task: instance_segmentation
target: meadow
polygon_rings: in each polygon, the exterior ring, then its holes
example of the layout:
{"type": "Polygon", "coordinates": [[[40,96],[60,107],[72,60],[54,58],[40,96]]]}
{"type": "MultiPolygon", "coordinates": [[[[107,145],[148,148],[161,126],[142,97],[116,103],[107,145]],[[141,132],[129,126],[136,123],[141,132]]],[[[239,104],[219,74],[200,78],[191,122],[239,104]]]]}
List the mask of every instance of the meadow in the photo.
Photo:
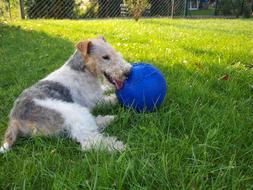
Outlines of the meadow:
{"type": "Polygon", "coordinates": [[[75,45],[79,40],[95,37],[102,34],[113,47],[122,53],[125,59],[131,62],[144,61],[152,64],[161,70],[167,80],[167,94],[164,102],[161,107],[151,113],[138,113],[123,108],[119,105],[111,107],[99,107],[94,110],[94,114],[116,114],[118,119],[106,129],[105,133],[116,136],[128,146],[123,153],[115,152],[111,154],[103,151],[82,152],[78,144],[68,139],[59,137],[50,137],[22,138],[18,140],[12,150],[6,154],[0,156],[0,189],[153,189],[253,189],[253,183],[253,68],[253,19],[245,20],[241,19],[233,20],[216,19],[198,20],[176,19],[144,19],[137,22],[127,20],[105,20],[32,20],[0,21],[0,139],[3,139],[3,135],[8,123],[8,115],[15,100],[22,91],[62,65],[75,50],[75,45]]]}

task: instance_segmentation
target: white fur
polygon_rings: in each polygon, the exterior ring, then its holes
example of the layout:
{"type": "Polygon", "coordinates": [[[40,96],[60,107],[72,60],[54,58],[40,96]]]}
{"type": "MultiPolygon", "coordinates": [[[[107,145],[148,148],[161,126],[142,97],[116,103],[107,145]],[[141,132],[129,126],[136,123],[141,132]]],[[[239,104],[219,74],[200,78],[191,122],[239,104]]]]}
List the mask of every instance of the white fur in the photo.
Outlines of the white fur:
{"type": "Polygon", "coordinates": [[[8,151],[10,148],[8,143],[6,143],[8,142],[4,143],[2,147],[0,149],[0,153],[4,153],[8,151]]]}
{"type": "MultiPolygon", "coordinates": [[[[111,151],[115,149],[118,150],[123,150],[124,146],[122,142],[117,141],[115,137],[106,137],[98,133],[98,128],[95,118],[91,114],[88,109],[77,104],[64,102],[58,100],[50,99],[41,100],[36,98],[34,101],[37,105],[54,110],[61,114],[64,119],[64,124],[63,129],[67,130],[71,138],[75,140],[81,144],[83,150],[87,150],[94,147],[103,147],[111,151]]],[[[115,118],[112,116],[107,116],[103,117],[99,116],[96,120],[99,121],[99,125],[103,126],[106,125],[115,118]]]]}
{"type": "Polygon", "coordinates": [[[54,110],[61,114],[64,119],[64,124],[66,125],[63,127],[69,131],[71,136],[81,143],[83,141],[89,137],[90,133],[92,133],[96,132],[98,128],[96,124],[95,120],[87,108],[74,103],[69,103],[57,100],[51,99],[39,100],[41,99],[35,99],[34,101],[37,105],[54,110]]]}
{"type": "Polygon", "coordinates": [[[99,130],[101,131],[109,124],[115,119],[115,116],[111,115],[102,116],[100,115],[98,116],[97,116],[95,120],[96,120],[97,125],[99,126],[99,130]]]}
{"type": "Polygon", "coordinates": [[[72,69],[67,65],[63,65],[63,66],[49,75],[45,78],[42,80],[49,80],[53,81],[58,82],[70,89],[71,94],[74,101],[78,104],[85,106],[88,104],[88,108],[91,109],[95,106],[97,102],[101,99],[103,95],[103,91],[100,83],[98,79],[95,77],[89,72],[84,72],[76,71],[72,69]]]}

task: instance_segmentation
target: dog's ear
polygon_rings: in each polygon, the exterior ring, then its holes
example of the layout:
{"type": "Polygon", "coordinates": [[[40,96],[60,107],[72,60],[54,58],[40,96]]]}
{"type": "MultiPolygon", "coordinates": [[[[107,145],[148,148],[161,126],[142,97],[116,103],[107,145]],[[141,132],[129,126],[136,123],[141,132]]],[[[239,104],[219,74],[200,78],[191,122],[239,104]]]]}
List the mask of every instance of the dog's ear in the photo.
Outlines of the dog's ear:
{"type": "Polygon", "coordinates": [[[92,45],[92,42],[89,40],[85,40],[87,41],[81,41],[78,43],[77,43],[76,47],[78,51],[79,51],[85,56],[90,54],[90,50],[92,45]]]}
{"type": "Polygon", "coordinates": [[[104,40],[102,41],[106,42],[106,39],[101,35],[97,37],[99,38],[97,39],[104,40]]]}

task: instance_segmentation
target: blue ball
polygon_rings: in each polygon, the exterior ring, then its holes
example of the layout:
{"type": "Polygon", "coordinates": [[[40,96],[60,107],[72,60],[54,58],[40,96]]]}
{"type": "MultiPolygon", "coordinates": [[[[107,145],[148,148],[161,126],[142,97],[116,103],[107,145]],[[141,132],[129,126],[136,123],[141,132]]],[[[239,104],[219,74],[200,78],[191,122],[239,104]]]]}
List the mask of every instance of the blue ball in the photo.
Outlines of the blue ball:
{"type": "Polygon", "coordinates": [[[127,80],[125,80],[122,88],[116,92],[117,97],[120,103],[124,106],[128,108],[134,108],[138,112],[149,111],[153,111],[157,107],[161,105],[165,97],[166,93],[166,82],[162,74],[158,69],[153,66],[149,64],[143,63],[134,63],[127,80]]]}

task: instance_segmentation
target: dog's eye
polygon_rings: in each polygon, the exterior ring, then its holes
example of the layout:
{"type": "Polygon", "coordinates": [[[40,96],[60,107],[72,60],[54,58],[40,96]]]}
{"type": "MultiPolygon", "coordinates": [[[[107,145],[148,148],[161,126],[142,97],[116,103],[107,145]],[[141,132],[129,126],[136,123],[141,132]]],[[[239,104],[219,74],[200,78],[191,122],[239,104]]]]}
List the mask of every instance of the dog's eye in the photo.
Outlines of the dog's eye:
{"type": "Polygon", "coordinates": [[[110,57],[107,55],[103,56],[102,58],[106,60],[110,60],[110,57]]]}

